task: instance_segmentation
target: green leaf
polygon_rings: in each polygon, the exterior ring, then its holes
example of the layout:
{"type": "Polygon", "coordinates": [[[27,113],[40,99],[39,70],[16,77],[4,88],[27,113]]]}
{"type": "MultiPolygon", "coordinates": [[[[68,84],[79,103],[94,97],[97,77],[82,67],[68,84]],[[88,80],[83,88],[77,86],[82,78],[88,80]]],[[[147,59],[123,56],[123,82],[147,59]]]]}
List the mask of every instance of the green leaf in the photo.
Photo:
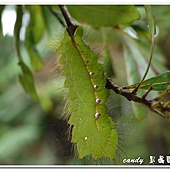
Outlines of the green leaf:
{"type": "Polygon", "coordinates": [[[20,59],[21,61],[20,46],[20,30],[22,26],[22,17],[23,15],[22,6],[18,5],[17,8],[17,16],[15,24],[14,29],[15,43],[16,49],[18,56],[20,59]]]}
{"type": "Polygon", "coordinates": [[[68,5],[67,7],[72,17],[76,19],[76,20],[80,22],[89,24],[96,28],[103,26],[115,26],[123,24],[128,24],[135,20],[139,19],[139,13],[135,6],[131,6],[127,5],[126,6],[116,5],[80,5],[82,6],[74,5],[68,5]]]}
{"type": "MultiPolygon", "coordinates": [[[[22,17],[23,15],[22,6],[18,5],[20,6],[17,6],[17,17],[14,29],[15,41],[16,48],[19,59],[19,61],[23,74],[20,74],[18,78],[20,83],[23,87],[25,91],[25,92],[29,93],[31,97],[32,97],[34,101],[38,101],[38,97],[36,93],[36,91],[34,85],[34,79],[31,72],[27,66],[26,66],[22,60],[21,54],[20,51],[20,30],[22,26],[22,17]]],[[[27,40],[26,44],[30,55],[31,57],[31,62],[34,69],[38,69],[42,68],[42,61],[40,60],[32,49],[35,47],[29,48],[30,42],[27,40]]],[[[32,36],[31,37],[32,39],[32,36]]]]}
{"type": "Polygon", "coordinates": [[[34,70],[37,71],[41,70],[42,69],[44,65],[42,60],[34,44],[32,44],[31,40],[29,40],[27,39],[26,43],[26,47],[29,54],[31,60],[31,64],[34,70]]]}
{"type": "MultiPolygon", "coordinates": [[[[30,21],[27,29],[30,29],[30,32],[29,32],[31,35],[32,39],[32,43],[35,44],[37,44],[41,39],[44,33],[45,27],[43,16],[41,8],[41,6],[37,5],[30,5],[32,6],[27,6],[25,7],[29,10],[30,14],[30,21]]],[[[29,36],[31,36],[29,35],[27,35],[29,36]]]]}
{"type": "Polygon", "coordinates": [[[43,35],[45,28],[43,16],[41,9],[41,7],[37,5],[32,5],[34,6],[27,6],[27,8],[29,11],[31,16],[29,25],[28,26],[26,30],[26,39],[25,41],[27,50],[29,54],[31,60],[31,64],[34,70],[37,71],[41,70],[43,67],[43,62],[36,48],[36,44],[40,41],[43,35]]]}
{"type": "Polygon", "coordinates": [[[152,87],[152,90],[159,91],[164,91],[170,84],[170,71],[167,71],[159,75],[148,79],[143,82],[140,88],[141,89],[149,89],[147,88],[152,87]]]}
{"type": "Polygon", "coordinates": [[[154,40],[154,36],[156,33],[156,28],[153,14],[152,9],[153,8],[149,5],[145,5],[145,9],[147,17],[147,19],[149,27],[149,31],[152,43],[154,40]]]}
{"type": "Polygon", "coordinates": [[[35,89],[34,83],[34,79],[32,74],[28,67],[23,63],[25,62],[20,61],[20,64],[23,74],[20,74],[19,77],[19,81],[23,87],[25,91],[26,92],[31,96],[34,101],[38,101],[38,97],[35,89]]]}
{"type": "MultiPolygon", "coordinates": [[[[0,18],[1,18],[3,10],[4,10],[5,6],[6,5],[0,5],[0,18]]],[[[2,22],[0,22],[0,40],[3,36],[2,25],[2,22]]]]}
{"type": "Polygon", "coordinates": [[[66,76],[66,78],[64,86],[69,89],[69,91],[66,99],[68,104],[67,108],[67,112],[71,114],[69,120],[69,124],[73,126],[72,133],[72,142],[75,143],[77,148],[79,157],[80,159],[88,155],[92,155],[96,159],[103,157],[114,158],[117,147],[118,139],[118,135],[113,122],[111,118],[107,115],[106,110],[107,112],[106,102],[108,98],[109,92],[105,87],[106,82],[106,78],[104,74],[104,68],[102,64],[98,63],[98,54],[90,50],[86,44],[82,40],[83,29],[80,26],[76,31],[75,37],[70,38],[66,31],[60,46],[56,51],[61,54],[60,60],[59,61],[62,66],[62,75],[66,76]]]}

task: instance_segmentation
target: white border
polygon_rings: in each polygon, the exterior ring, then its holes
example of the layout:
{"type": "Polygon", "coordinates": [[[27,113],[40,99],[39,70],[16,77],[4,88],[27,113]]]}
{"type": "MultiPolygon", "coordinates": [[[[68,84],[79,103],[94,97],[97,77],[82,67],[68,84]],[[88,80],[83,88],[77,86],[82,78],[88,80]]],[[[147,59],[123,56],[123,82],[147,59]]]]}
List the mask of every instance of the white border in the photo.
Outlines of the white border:
{"type": "MultiPolygon", "coordinates": [[[[127,5],[131,4],[140,5],[146,4],[151,5],[170,5],[170,0],[168,3],[167,0],[158,1],[154,0],[141,0],[143,1],[135,0],[117,0],[119,1],[113,0],[89,0],[85,0],[87,1],[82,0],[80,3],[80,0],[47,0],[49,1],[37,0],[0,0],[0,5],[11,5],[26,4],[24,5],[37,4],[43,5],[50,4],[56,4],[56,5],[60,4],[67,5],[71,4],[76,5],[82,5],[86,4],[93,5],[93,4],[100,5],[127,5]]],[[[129,165],[131,166],[125,165],[126,166],[118,165],[101,165],[97,166],[87,165],[83,166],[79,165],[0,165],[0,169],[9,169],[13,168],[18,169],[22,169],[26,168],[35,169],[39,168],[46,169],[55,168],[60,169],[67,168],[80,169],[86,167],[84,168],[92,169],[97,167],[98,169],[100,166],[100,169],[111,168],[117,169],[138,168],[142,169],[159,168],[169,168],[170,166],[168,165],[147,165],[135,166],[129,165]]]]}

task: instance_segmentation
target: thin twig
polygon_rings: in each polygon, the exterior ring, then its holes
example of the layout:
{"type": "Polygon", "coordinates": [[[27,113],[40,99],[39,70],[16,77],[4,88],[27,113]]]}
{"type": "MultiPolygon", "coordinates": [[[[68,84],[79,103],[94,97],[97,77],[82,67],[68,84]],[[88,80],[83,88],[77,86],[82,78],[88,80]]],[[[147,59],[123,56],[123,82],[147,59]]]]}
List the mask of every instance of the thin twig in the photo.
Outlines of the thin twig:
{"type": "Polygon", "coordinates": [[[48,6],[49,9],[52,13],[58,20],[63,27],[67,27],[66,26],[65,24],[59,16],[57,12],[50,6],[48,6]]]}
{"type": "MultiPolygon", "coordinates": [[[[148,10],[147,9],[151,7],[149,6],[145,6],[146,16],[147,14],[147,19],[149,26],[149,31],[151,39],[151,49],[149,61],[147,68],[143,77],[139,83],[132,92],[132,93],[136,94],[136,93],[140,86],[143,82],[146,77],[147,73],[148,75],[149,68],[150,68],[153,55],[154,45],[154,38],[152,30],[152,26],[150,26],[150,15],[148,14],[148,10]]],[[[155,25],[156,24],[152,23],[154,27],[154,35],[156,32],[155,25]]],[[[154,20],[152,17],[152,22],[154,20]]],[[[153,18],[153,15],[152,16],[153,18]]]]}
{"type": "Polygon", "coordinates": [[[147,95],[151,92],[152,88],[152,86],[151,86],[142,97],[142,99],[145,99],[147,95]]]}
{"type": "Polygon", "coordinates": [[[147,75],[151,64],[153,54],[154,44],[154,40],[151,45],[151,49],[149,61],[147,68],[143,77],[139,83],[132,92],[133,94],[137,94],[136,93],[143,82],[147,75]]]}

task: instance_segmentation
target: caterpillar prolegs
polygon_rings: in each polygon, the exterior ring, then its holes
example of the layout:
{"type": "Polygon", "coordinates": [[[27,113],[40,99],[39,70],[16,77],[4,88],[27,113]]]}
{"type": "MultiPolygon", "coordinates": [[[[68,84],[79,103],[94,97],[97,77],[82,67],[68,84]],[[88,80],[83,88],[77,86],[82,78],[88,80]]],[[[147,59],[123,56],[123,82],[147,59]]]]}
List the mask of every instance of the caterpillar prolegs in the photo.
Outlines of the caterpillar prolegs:
{"type": "Polygon", "coordinates": [[[102,73],[104,73],[104,66],[98,62],[98,54],[95,52],[90,50],[82,39],[83,31],[83,27],[78,27],[72,39],[66,31],[57,52],[61,54],[59,61],[61,65],[62,69],[62,75],[66,77],[64,87],[69,89],[66,99],[68,104],[67,107],[67,111],[71,114],[68,123],[73,126],[72,133],[72,143],[76,144],[78,155],[80,159],[88,155],[92,155],[95,160],[102,157],[114,158],[117,147],[118,141],[118,135],[114,123],[107,113],[107,109],[106,102],[108,98],[109,92],[105,87],[106,81],[106,76],[102,73]]]}

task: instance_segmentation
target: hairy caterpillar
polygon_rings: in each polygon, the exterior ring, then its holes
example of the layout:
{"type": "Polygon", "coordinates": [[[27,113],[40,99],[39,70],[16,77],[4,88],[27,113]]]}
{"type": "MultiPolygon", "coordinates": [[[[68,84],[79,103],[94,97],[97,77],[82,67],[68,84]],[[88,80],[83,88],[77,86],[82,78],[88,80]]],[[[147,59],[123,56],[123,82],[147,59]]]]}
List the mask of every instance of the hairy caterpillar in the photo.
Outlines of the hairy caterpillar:
{"type": "Polygon", "coordinates": [[[118,141],[118,135],[114,123],[111,118],[107,115],[106,110],[107,112],[106,102],[108,98],[109,92],[105,87],[106,81],[106,76],[102,73],[104,72],[104,68],[102,64],[98,63],[98,54],[92,51],[87,47],[82,39],[83,31],[82,27],[78,27],[75,33],[74,37],[71,38],[67,32],[65,32],[63,40],[62,39],[61,44],[57,50],[57,52],[61,54],[59,61],[62,67],[62,75],[66,77],[64,85],[69,91],[66,98],[68,103],[67,110],[71,115],[68,122],[73,127],[72,132],[72,143],[76,144],[78,155],[80,159],[88,155],[92,155],[94,159],[102,158],[103,157],[114,158],[117,147],[118,141]]]}

